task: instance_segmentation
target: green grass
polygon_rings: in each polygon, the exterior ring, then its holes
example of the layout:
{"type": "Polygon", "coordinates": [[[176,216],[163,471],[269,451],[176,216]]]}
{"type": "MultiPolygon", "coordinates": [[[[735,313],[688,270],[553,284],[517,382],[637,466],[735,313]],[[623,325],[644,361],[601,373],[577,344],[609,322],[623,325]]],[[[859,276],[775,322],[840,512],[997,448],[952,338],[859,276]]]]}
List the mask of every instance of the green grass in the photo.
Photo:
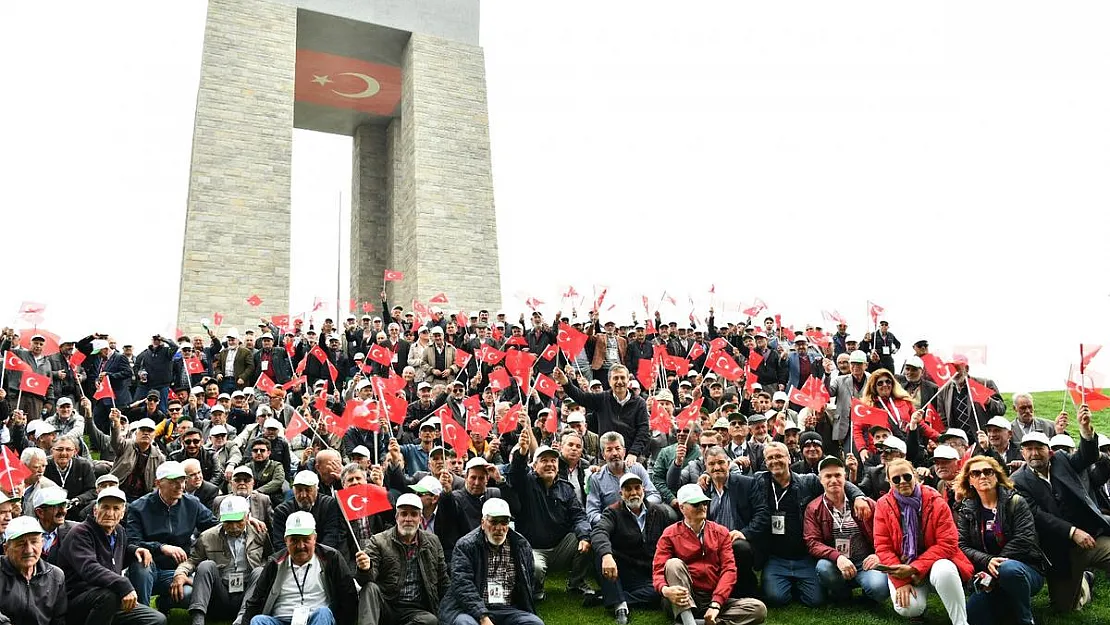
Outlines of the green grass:
{"type": "MultiPolygon", "coordinates": [[[[889,601],[883,607],[870,610],[857,604],[846,606],[825,606],[819,609],[809,609],[797,604],[770,610],[767,622],[775,624],[808,625],[823,625],[832,622],[842,625],[875,625],[907,622],[896,615],[889,601]]],[[[579,597],[569,595],[564,591],[566,576],[553,573],[546,582],[547,598],[538,608],[539,616],[549,625],[611,625],[613,621],[611,614],[602,608],[583,609],[579,597]]],[[[1095,587],[1095,599],[1082,612],[1065,615],[1056,615],[1049,609],[1047,589],[1043,589],[1034,600],[1034,616],[1038,624],[1049,625],[1110,624],[1110,582],[1100,574],[1095,587]]],[[[1063,391],[1033,393],[1037,415],[1053,421],[1066,397],[1063,391]]],[[[632,622],[637,625],[669,625],[670,621],[659,611],[640,610],[633,613],[632,622]]],[[[930,599],[926,617],[928,623],[938,625],[950,623],[939,600],[934,594],[930,599]]],[[[1093,420],[1096,431],[1110,435],[1110,409],[1094,413],[1093,420]]],[[[1068,400],[1066,409],[1070,417],[1069,433],[1078,439],[1078,426],[1075,419],[1075,409],[1068,400]]],[[[183,611],[174,611],[169,620],[170,625],[189,625],[188,615],[183,611]]],[[[1014,418],[1009,393],[1004,393],[1008,408],[1007,418],[1014,418]]],[[[227,622],[209,621],[214,625],[226,625],[227,622]]]]}

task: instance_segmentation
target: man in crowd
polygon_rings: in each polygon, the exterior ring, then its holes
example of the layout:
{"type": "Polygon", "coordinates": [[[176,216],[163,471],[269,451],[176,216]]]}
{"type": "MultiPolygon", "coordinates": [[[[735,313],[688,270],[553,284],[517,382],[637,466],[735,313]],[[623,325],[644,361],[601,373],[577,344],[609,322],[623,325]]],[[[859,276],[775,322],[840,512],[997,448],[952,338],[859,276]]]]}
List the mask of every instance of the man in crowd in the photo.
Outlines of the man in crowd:
{"type": "Polygon", "coordinates": [[[169,590],[170,598],[180,603],[184,602],[185,586],[192,585],[191,600],[188,606],[193,625],[204,625],[206,618],[232,618],[239,613],[246,592],[255,582],[267,557],[272,553],[270,542],[267,536],[248,523],[250,503],[245,498],[233,495],[225,498],[218,507],[220,524],[209,528],[199,535],[187,559],[176,566],[169,590]]]}
{"type": "Polygon", "coordinates": [[[338,550],[344,541],[343,532],[346,526],[340,519],[340,511],[338,505],[333,497],[320,494],[318,490],[319,478],[314,472],[302,471],[296,474],[293,481],[293,498],[278,505],[274,510],[273,525],[270,529],[270,538],[275,551],[280,551],[284,542],[285,528],[289,517],[298,512],[307,512],[313,516],[319,529],[319,533],[316,540],[321,544],[338,550]]]}
{"type": "Polygon", "coordinates": [[[59,625],[65,621],[67,602],[64,573],[57,567],[46,562],[42,554],[44,531],[37,521],[30,517],[20,517],[9,524],[4,534],[4,554],[0,564],[0,623],[27,625],[59,625]]]}
{"type": "MultiPolygon", "coordinates": [[[[509,467],[508,483],[519,500],[521,519],[517,524],[534,552],[535,591],[537,601],[544,598],[543,584],[549,569],[570,570],[575,552],[584,553],[590,549],[589,539],[591,528],[585,512],[568,481],[558,478],[558,452],[547,446],[540,446],[535,450],[533,468],[527,466],[532,437],[531,428],[524,428],[509,467]]],[[[588,592],[583,579],[578,591],[590,595],[592,590],[588,592]]]]}
{"type": "Polygon", "coordinates": [[[1110,522],[1103,516],[1087,490],[1082,475],[1099,457],[1098,444],[1092,426],[1089,406],[1081,405],[1077,414],[1081,437],[1078,450],[1072,454],[1050,451],[1048,438],[1042,432],[1031,432],[1022,440],[1021,449],[1026,464],[1012,475],[1017,492],[1029,503],[1033,512],[1041,547],[1053,565],[1047,575],[1050,600],[1055,611],[1066,612],[1079,608],[1090,599],[1090,585],[1093,580],[1085,572],[1090,569],[1110,570],[1110,522]]]}
{"type": "Polygon", "coordinates": [[[696,616],[706,623],[719,623],[723,625],[743,625],[763,623],[766,619],[767,608],[760,600],[752,598],[736,599],[730,597],[736,578],[736,567],[729,532],[726,528],[706,519],[709,499],[698,484],[689,484],[679,489],[677,497],[681,507],[682,521],[671,525],[664,530],[656,546],[652,564],[652,580],[654,588],[664,599],[667,611],[684,625],[694,625],[696,616]]]}
{"type": "Polygon", "coordinates": [[[1005,415],[1006,407],[996,385],[992,380],[981,378],[972,378],[969,374],[969,364],[966,356],[956,354],[948,365],[955,367],[956,372],[951,383],[942,388],[937,396],[935,406],[942,420],[950,427],[956,427],[964,430],[970,440],[977,440],[978,423],[986,423],[992,417],[1005,415]],[[974,402],[968,383],[969,378],[993,391],[991,396],[984,405],[974,402]]]}
{"type": "Polygon", "coordinates": [[[32,507],[31,513],[43,531],[43,539],[41,547],[41,554],[44,559],[52,564],[57,564],[61,550],[60,546],[71,530],[78,524],[66,519],[68,500],[66,491],[60,488],[53,487],[39,490],[30,503],[32,507]]]}
{"type": "Polygon", "coordinates": [[[439,499],[439,508],[443,511],[439,522],[448,523],[452,526],[451,531],[439,532],[439,536],[452,538],[449,543],[443,542],[443,550],[448,561],[458,538],[480,527],[481,523],[481,509],[485,502],[492,498],[500,498],[500,488],[488,486],[491,474],[497,469],[480,456],[469,459],[464,468],[464,477],[465,485],[463,489],[454,489],[452,480],[445,480],[442,484],[443,490],[439,499]]]}
{"type": "Polygon", "coordinates": [[[74,529],[63,543],[58,565],[64,571],[70,623],[82,623],[86,625],[166,625],[166,616],[138,601],[138,594],[128,577],[123,575],[123,568],[136,564],[147,567],[152,566],[152,555],[149,550],[130,541],[121,524],[127,507],[125,494],[117,488],[107,487],[99,493],[91,515],[74,529]]]}
{"type": "Polygon", "coordinates": [[[364,625],[376,625],[383,623],[402,625],[436,625],[441,600],[447,593],[450,586],[443,549],[437,537],[421,528],[422,504],[420,497],[407,492],[398,498],[396,506],[396,527],[372,536],[366,551],[370,565],[364,590],[360,599],[365,608],[359,611],[366,617],[364,625]]]}
{"type": "Polygon", "coordinates": [[[1061,411],[1054,422],[1047,419],[1036,417],[1034,413],[1034,402],[1031,394],[1022,392],[1013,394],[1011,400],[1017,416],[1012,423],[1012,432],[1013,440],[1019,442],[1023,440],[1025,435],[1034,431],[1038,431],[1050,438],[1055,435],[1066,433],[1068,422],[1068,416],[1066,412],[1061,411]]]}
{"type": "Polygon", "coordinates": [[[603,605],[613,611],[617,625],[627,625],[632,607],[654,607],[661,598],[652,585],[652,560],[655,548],[665,528],[673,523],[669,508],[661,504],[646,502],[642,477],[629,471],[620,477],[620,500],[607,507],[591,533],[591,542],[598,557],[603,605]]]}
{"type": "Polygon", "coordinates": [[[135,423],[135,435],[133,440],[124,437],[121,415],[118,409],[113,408],[110,413],[112,444],[115,451],[116,459],[111,471],[120,481],[121,488],[131,499],[138,499],[154,489],[157,469],[165,460],[163,453],[153,442],[155,423],[149,419],[142,419],[135,423]]]}
{"type": "Polygon", "coordinates": [[[196,497],[206,508],[214,510],[214,501],[219,492],[219,488],[204,478],[199,460],[190,458],[181,463],[182,468],[185,474],[185,493],[196,497]]]}
{"type": "Polygon", "coordinates": [[[249,466],[241,466],[234,469],[230,483],[230,495],[218,495],[213,502],[213,509],[218,510],[223,500],[230,496],[236,496],[246,499],[249,503],[250,518],[260,521],[268,528],[273,527],[273,508],[270,498],[266,495],[255,491],[253,487],[254,481],[253,474],[249,466]]]}
{"type": "Polygon", "coordinates": [[[125,526],[130,541],[153,552],[153,564],[146,566],[135,562],[129,569],[127,575],[138,594],[139,604],[148,605],[152,595],[159,595],[158,607],[163,613],[174,607],[187,607],[188,591],[182,596],[172,598],[168,593],[176,567],[187,558],[192,546],[194,533],[203,531],[217,524],[211,511],[196,498],[184,493],[185,471],[179,462],[167,461],[158,467],[154,491],[141,497],[129,506],[125,526]]]}
{"type": "Polygon", "coordinates": [[[254,373],[254,365],[251,350],[239,343],[238,333],[233,329],[225,334],[226,347],[218,353],[213,365],[216,375],[216,379],[220,386],[221,392],[230,393],[238,389],[244,388],[252,378],[254,373]]]}
{"type": "Polygon", "coordinates": [[[78,447],[73,438],[67,436],[56,440],[51,451],[51,457],[47,463],[44,475],[68,493],[70,506],[79,511],[95,499],[95,481],[94,470],[91,462],[77,455],[78,447]]]}
{"type": "Polygon", "coordinates": [[[216,469],[214,455],[212,451],[202,446],[202,431],[192,426],[181,435],[181,448],[170,453],[167,459],[179,462],[183,462],[190,459],[194,459],[198,462],[204,480],[212,481],[216,475],[216,469]]]}
{"type": "MultiPolygon", "coordinates": [[[[242,615],[242,622],[252,625],[287,625],[294,622],[310,625],[330,625],[354,623],[358,604],[358,597],[354,578],[339,552],[316,541],[316,522],[311,513],[299,511],[289,515],[283,531],[284,541],[282,550],[267,560],[253,588],[249,589],[242,615]]],[[[369,560],[362,554],[362,564],[369,566],[369,560]]],[[[360,576],[365,570],[360,566],[360,576]]]]}
{"type": "Polygon", "coordinates": [[[513,519],[507,501],[493,497],[483,504],[481,527],[467,534],[457,543],[451,566],[451,584],[438,612],[439,622],[450,625],[543,625],[544,621],[536,615],[533,596],[534,580],[534,559],[531,546],[525,537],[509,527],[513,519]]]}
{"type": "Polygon", "coordinates": [[[599,393],[585,392],[570,382],[565,373],[559,369],[553,370],[553,377],[571,399],[593,413],[588,416],[589,430],[596,432],[616,432],[622,435],[628,446],[626,460],[630,464],[635,463],[641,457],[647,458],[650,435],[649,419],[646,404],[642,398],[631,395],[628,386],[630,378],[628,369],[622,365],[615,365],[610,369],[608,378],[610,390],[599,393]]]}
{"type": "Polygon", "coordinates": [[[254,478],[253,482],[257,487],[257,491],[270,497],[271,503],[276,509],[284,500],[283,484],[285,480],[285,473],[280,463],[270,458],[271,446],[271,441],[265,438],[256,438],[250,444],[251,461],[245,466],[249,466],[254,478]]]}
{"type": "Polygon", "coordinates": [[[600,520],[602,511],[620,499],[620,479],[626,472],[635,474],[640,478],[647,502],[653,504],[660,503],[661,499],[645,469],[639,464],[626,465],[625,456],[624,439],[618,432],[608,432],[600,436],[600,441],[604,465],[590,476],[587,489],[586,514],[592,526],[600,520]]]}

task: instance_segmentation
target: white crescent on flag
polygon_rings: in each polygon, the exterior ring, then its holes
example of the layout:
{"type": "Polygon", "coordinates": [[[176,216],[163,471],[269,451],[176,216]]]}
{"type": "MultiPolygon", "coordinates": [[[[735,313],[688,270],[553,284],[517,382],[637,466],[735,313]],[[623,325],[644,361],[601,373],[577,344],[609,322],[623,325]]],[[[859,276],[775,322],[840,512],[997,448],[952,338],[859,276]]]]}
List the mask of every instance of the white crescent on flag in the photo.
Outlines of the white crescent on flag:
{"type": "Polygon", "coordinates": [[[36,378],[31,377],[27,379],[26,384],[29,388],[38,388],[40,385],[36,378]]]}
{"type": "Polygon", "coordinates": [[[346,503],[347,507],[351,510],[356,512],[362,510],[364,506],[367,502],[367,498],[357,494],[353,494],[348,497],[346,503]],[[360,501],[360,506],[355,506],[352,502],[356,499],[360,501]]]}
{"type": "Polygon", "coordinates": [[[852,407],[852,412],[854,417],[857,417],[862,419],[866,417],[865,416],[862,410],[864,406],[861,404],[857,404],[852,407]]]}

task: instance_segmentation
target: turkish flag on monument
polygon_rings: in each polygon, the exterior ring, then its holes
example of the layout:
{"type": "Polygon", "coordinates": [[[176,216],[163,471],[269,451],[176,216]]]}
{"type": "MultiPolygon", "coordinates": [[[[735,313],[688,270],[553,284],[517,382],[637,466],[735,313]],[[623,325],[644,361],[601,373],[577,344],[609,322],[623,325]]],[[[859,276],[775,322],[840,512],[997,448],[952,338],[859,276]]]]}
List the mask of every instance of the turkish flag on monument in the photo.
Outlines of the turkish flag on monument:
{"type": "Polygon", "coordinates": [[[336,498],[347,521],[353,521],[392,509],[387,491],[382,487],[372,484],[360,484],[348,488],[339,490],[336,494],[336,498]]]}
{"type": "Polygon", "coordinates": [[[50,377],[40,375],[30,372],[23,372],[20,382],[19,389],[21,391],[27,392],[44,397],[47,393],[48,388],[50,384],[50,377]]]}
{"type": "Polygon", "coordinates": [[[402,74],[400,68],[306,49],[297,49],[296,54],[294,100],[336,108],[353,110],[380,116],[391,116],[397,111],[402,91],[402,74]]]}

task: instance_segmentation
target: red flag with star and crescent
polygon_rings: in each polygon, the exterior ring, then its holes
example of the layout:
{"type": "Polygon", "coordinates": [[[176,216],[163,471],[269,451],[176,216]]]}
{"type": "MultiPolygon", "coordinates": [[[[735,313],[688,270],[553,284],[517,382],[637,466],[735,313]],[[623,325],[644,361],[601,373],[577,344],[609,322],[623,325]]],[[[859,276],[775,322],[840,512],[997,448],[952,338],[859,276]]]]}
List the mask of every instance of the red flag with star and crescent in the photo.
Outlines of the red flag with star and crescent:
{"type": "Polygon", "coordinates": [[[585,334],[566,324],[560,324],[557,337],[557,341],[559,346],[567,357],[572,360],[584,349],[588,338],[585,334]]]}
{"type": "Polygon", "coordinates": [[[29,372],[32,371],[31,367],[12,351],[7,351],[5,354],[4,366],[6,370],[11,371],[29,372]]]}
{"type": "Polygon", "coordinates": [[[183,359],[187,372],[191,375],[195,375],[204,373],[204,366],[198,357],[191,357],[183,359]]]}
{"type": "Polygon", "coordinates": [[[546,347],[543,351],[540,356],[544,361],[550,361],[555,358],[558,352],[558,346],[555,342],[546,347]]]}
{"type": "Polygon", "coordinates": [[[388,282],[389,281],[402,281],[404,277],[403,273],[398,271],[386,269],[383,274],[383,280],[388,282]]]}
{"type": "Polygon", "coordinates": [[[264,374],[259,376],[255,384],[255,388],[268,395],[276,389],[276,385],[269,376],[264,374]]]}
{"type": "Polygon", "coordinates": [[[978,382],[969,376],[967,382],[969,393],[973,401],[985,407],[994,394],[994,391],[988,387],[978,382]]]}
{"type": "Polygon", "coordinates": [[[19,390],[25,392],[44,397],[46,396],[50,383],[50,378],[30,372],[23,372],[19,386],[19,390]]]}
{"type": "Polygon", "coordinates": [[[522,405],[516,402],[498,422],[497,426],[498,434],[503,435],[509,432],[513,432],[518,428],[520,414],[522,410],[522,405]]]}
{"type": "Polygon", "coordinates": [[[852,398],[851,403],[852,421],[861,424],[866,428],[877,425],[884,426],[888,426],[889,420],[889,414],[884,410],[868,406],[856,398],[852,398]]]}
{"type": "Polygon", "coordinates": [[[111,385],[110,379],[106,376],[97,381],[96,389],[93,395],[94,400],[108,399],[115,400],[115,395],[114,390],[111,385]]]}
{"type": "Polygon", "coordinates": [[[455,365],[461,369],[465,369],[472,357],[470,353],[465,351],[461,349],[455,349],[455,365]]]}
{"type": "Polygon", "coordinates": [[[943,362],[934,354],[929,353],[922,356],[921,358],[929,375],[936,384],[942,385],[948,382],[951,377],[955,374],[954,368],[950,365],[943,362]]]}
{"type": "Polygon", "coordinates": [[[553,397],[560,387],[551,377],[541,373],[537,375],[534,386],[536,390],[550,398],[553,397]]]}
{"type": "Polygon", "coordinates": [[[737,381],[743,374],[742,370],[733,358],[723,351],[719,351],[706,361],[706,366],[720,376],[731,381],[737,381]]]}
{"type": "Polygon", "coordinates": [[[455,420],[453,416],[445,416],[441,418],[441,431],[444,442],[451,445],[459,455],[465,456],[470,447],[470,438],[465,429],[455,420]]]}
{"type": "Polygon", "coordinates": [[[284,436],[286,439],[291,441],[303,432],[309,429],[309,425],[299,411],[295,411],[292,415],[289,422],[284,431],[284,436]]]}
{"type": "Polygon", "coordinates": [[[334,108],[352,110],[384,117],[392,116],[398,109],[402,92],[402,70],[398,67],[301,48],[296,51],[294,91],[294,100],[334,108]]]}
{"type": "Polygon", "coordinates": [[[676,418],[676,424],[679,430],[688,428],[690,424],[698,418],[703,402],[703,398],[699,397],[693,402],[679,413],[676,418]]]}
{"type": "Polygon", "coordinates": [[[387,490],[375,484],[359,484],[351,487],[339,490],[335,496],[347,521],[353,521],[379,513],[390,510],[391,506],[387,490]]]}
{"type": "Polygon", "coordinates": [[[507,371],[503,368],[500,367],[489,373],[489,386],[495,391],[501,391],[510,387],[511,386],[510,377],[507,371]]]}
{"type": "Polygon", "coordinates": [[[384,346],[375,343],[375,344],[370,345],[367,355],[369,359],[383,366],[388,366],[392,363],[393,352],[384,346]]]}
{"type": "Polygon", "coordinates": [[[638,365],[636,375],[643,388],[650,389],[654,387],[658,370],[653,360],[646,358],[640,358],[638,365]]]}
{"type": "Polygon", "coordinates": [[[498,364],[505,357],[506,353],[488,344],[483,344],[477,352],[477,358],[484,363],[491,366],[498,364]]]}
{"type": "Polygon", "coordinates": [[[21,462],[19,455],[6,445],[0,447],[2,451],[2,464],[0,464],[0,487],[7,485],[7,491],[9,495],[14,494],[16,484],[22,484],[27,477],[31,476],[32,472],[21,462]]]}

